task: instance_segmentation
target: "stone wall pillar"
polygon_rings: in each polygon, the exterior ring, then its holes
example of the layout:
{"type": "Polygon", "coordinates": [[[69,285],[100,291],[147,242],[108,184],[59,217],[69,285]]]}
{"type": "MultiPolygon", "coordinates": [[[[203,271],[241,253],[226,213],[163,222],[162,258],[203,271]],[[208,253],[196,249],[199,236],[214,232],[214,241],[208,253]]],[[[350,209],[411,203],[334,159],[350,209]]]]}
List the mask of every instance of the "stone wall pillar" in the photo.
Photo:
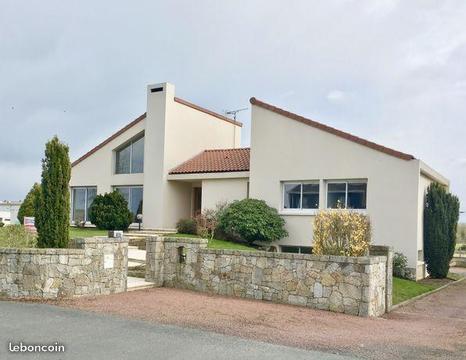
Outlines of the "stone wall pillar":
{"type": "Polygon", "coordinates": [[[385,290],[386,298],[385,300],[386,312],[389,312],[392,306],[393,286],[393,264],[394,248],[390,246],[376,245],[370,245],[370,255],[377,256],[384,256],[387,258],[386,265],[386,288],[385,290]]]}
{"type": "Polygon", "coordinates": [[[153,282],[157,286],[163,286],[164,257],[165,257],[164,241],[164,237],[155,236],[151,236],[146,239],[146,269],[145,280],[149,282],[153,282]]]}

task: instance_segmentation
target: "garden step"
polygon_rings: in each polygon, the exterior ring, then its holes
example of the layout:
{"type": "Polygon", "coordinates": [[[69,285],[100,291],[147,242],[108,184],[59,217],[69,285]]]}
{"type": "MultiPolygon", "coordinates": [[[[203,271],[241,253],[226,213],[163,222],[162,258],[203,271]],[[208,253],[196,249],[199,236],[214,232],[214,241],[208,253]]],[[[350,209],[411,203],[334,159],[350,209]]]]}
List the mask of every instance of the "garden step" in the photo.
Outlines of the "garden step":
{"type": "Polygon", "coordinates": [[[138,290],[151,288],[155,287],[155,284],[150,282],[146,282],[144,278],[132,277],[128,276],[127,285],[127,291],[133,291],[138,290]]]}

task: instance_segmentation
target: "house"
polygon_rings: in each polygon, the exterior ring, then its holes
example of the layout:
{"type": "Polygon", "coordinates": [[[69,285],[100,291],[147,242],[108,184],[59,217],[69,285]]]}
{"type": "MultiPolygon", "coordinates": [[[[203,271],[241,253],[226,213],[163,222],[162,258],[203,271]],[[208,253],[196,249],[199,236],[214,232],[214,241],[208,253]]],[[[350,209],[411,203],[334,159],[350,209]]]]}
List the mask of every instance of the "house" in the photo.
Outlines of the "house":
{"type": "Polygon", "coordinates": [[[425,276],[423,257],[423,199],[427,187],[433,180],[449,187],[449,181],[414,156],[385,147],[281,109],[251,97],[252,113],[251,148],[241,148],[241,123],[215,113],[176,97],[174,86],[168,83],[147,86],[147,112],[136,119],[77,160],[72,165],[71,189],[72,193],[72,221],[88,221],[88,208],[97,193],[103,193],[116,189],[124,195],[133,214],[143,214],[143,227],[147,229],[172,229],[180,218],[190,217],[203,209],[213,208],[219,203],[250,197],[264,200],[284,217],[289,236],[272,245],[279,251],[309,253],[312,245],[313,219],[317,211],[328,208],[344,207],[367,213],[371,218],[374,243],[392,246],[407,256],[413,277],[420,278],[425,276]]]}
{"type": "Polygon", "coordinates": [[[17,218],[18,212],[21,205],[21,201],[8,201],[4,200],[6,201],[0,201],[0,222],[4,224],[4,225],[8,225],[19,224],[19,222],[17,218]]]}

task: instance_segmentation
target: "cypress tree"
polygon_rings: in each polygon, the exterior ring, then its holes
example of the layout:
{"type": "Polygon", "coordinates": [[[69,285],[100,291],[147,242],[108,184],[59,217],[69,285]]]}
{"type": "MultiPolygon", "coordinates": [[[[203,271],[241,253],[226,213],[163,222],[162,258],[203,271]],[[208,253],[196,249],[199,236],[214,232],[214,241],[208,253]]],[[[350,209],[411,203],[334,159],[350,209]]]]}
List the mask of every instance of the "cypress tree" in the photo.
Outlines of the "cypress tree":
{"type": "Polygon", "coordinates": [[[449,265],[455,249],[457,225],[459,217],[459,201],[457,197],[448,193],[444,187],[437,183],[433,183],[428,187],[425,200],[424,215],[424,253],[428,271],[431,277],[436,278],[444,278],[448,275],[449,265]]]}
{"type": "Polygon", "coordinates": [[[34,183],[34,184],[26,196],[20,207],[18,211],[17,217],[20,223],[23,224],[24,222],[24,217],[34,217],[35,215],[35,200],[37,196],[38,198],[40,191],[40,185],[36,183],[34,183]]]}
{"type": "Polygon", "coordinates": [[[35,222],[38,233],[38,237],[37,241],[38,247],[47,248],[63,248],[67,247],[69,240],[69,227],[70,201],[69,184],[71,172],[71,166],[69,158],[69,150],[68,146],[60,142],[57,136],[56,136],[46,144],[45,157],[42,161],[42,175],[40,196],[36,197],[36,217],[35,222]]]}

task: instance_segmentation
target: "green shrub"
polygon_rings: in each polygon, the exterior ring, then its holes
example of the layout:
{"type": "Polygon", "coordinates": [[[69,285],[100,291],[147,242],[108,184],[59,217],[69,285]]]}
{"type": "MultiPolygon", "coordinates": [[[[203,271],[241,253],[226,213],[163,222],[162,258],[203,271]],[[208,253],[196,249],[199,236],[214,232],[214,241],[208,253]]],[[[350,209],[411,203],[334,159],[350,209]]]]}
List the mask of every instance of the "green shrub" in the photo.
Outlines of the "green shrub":
{"type": "Polygon", "coordinates": [[[319,255],[357,256],[364,256],[368,254],[371,238],[371,227],[369,217],[363,214],[353,211],[338,209],[336,210],[320,211],[315,218],[314,224],[313,243],[313,253],[319,255]]]}
{"type": "Polygon", "coordinates": [[[410,279],[410,274],[408,268],[407,270],[407,265],[408,261],[406,256],[405,255],[401,253],[395,252],[393,259],[393,273],[394,277],[410,279]]]}
{"type": "Polygon", "coordinates": [[[427,270],[432,278],[445,278],[449,270],[449,265],[455,251],[457,226],[459,215],[459,201],[457,197],[447,192],[445,188],[437,183],[433,183],[428,187],[425,199],[424,214],[424,251],[427,270]]]}
{"type": "Polygon", "coordinates": [[[69,184],[71,173],[71,166],[69,158],[69,150],[68,146],[60,142],[56,136],[46,144],[45,157],[42,161],[42,171],[41,190],[35,198],[35,224],[38,234],[37,245],[42,248],[67,248],[69,240],[70,210],[70,199],[69,184]]]}
{"type": "Polygon", "coordinates": [[[132,222],[134,217],[128,208],[128,204],[127,202],[121,193],[115,190],[115,191],[101,195],[96,196],[89,210],[89,216],[91,223],[95,225],[97,228],[107,230],[127,230],[129,226],[132,222]]]}
{"type": "Polygon", "coordinates": [[[20,207],[18,211],[17,218],[22,225],[24,222],[24,217],[35,217],[35,203],[36,199],[40,196],[41,187],[38,183],[34,183],[32,187],[26,196],[20,207]]]}
{"type": "Polygon", "coordinates": [[[197,233],[197,225],[195,220],[193,219],[181,219],[176,223],[177,232],[181,234],[189,234],[196,235],[197,233]]]}
{"type": "Polygon", "coordinates": [[[24,226],[20,225],[11,225],[0,228],[0,247],[28,248],[36,247],[37,242],[36,239],[36,235],[27,230],[24,226]]]}
{"type": "Polygon", "coordinates": [[[288,235],[284,227],[285,223],[284,219],[278,215],[277,210],[267,205],[264,200],[252,199],[246,199],[239,201],[235,201],[220,212],[218,220],[218,228],[228,236],[233,238],[237,237],[251,244],[255,241],[263,241],[268,242],[280,239],[288,235]]]}
{"type": "Polygon", "coordinates": [[[462,251],[466,251],[466,244],[462,244],[458,246],[457,249],[457,250],[462,251]]]}
{"type": "Polygon", "coordinates": [[[1,221],[0,222],[0,228],[4,227],[5,224],[1,221]]]}

